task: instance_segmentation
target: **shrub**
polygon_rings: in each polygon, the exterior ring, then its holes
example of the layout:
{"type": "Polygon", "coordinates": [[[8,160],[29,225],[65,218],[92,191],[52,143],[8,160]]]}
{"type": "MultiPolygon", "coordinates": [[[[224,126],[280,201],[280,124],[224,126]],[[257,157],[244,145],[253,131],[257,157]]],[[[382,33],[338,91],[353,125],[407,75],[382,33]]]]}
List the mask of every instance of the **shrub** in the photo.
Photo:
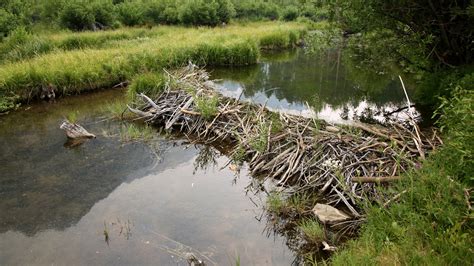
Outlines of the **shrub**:
{"type": "Polygon", "coordinates": [[[13,14],[2,8],[0,8],[0,40],[4,39],[3,38],[8,36],[10,32],[14,30],[18,25],[18,18],[13,14]]]}
{"type": "Polygon", "coordinates": [[[222,22],[228,23],[230,20],[230,19],[234,17],[236,13],[234,6],[230,0],[217,0],[218,5],[217,10],[217,16],[219,17],[219,21],[222,22]]]}
{"type": "Polygon", "coordinates": [[[275,20],[279,19],[280,14],[279,13],[279,7],[276,5],[277,4],[264,2],[265,3],[261,3],[260,9],[261,7],[263,14],[262,12],[263,17],[271,20],[275,20]]]}
{"type": "Polygon", "coordinates": [[[95,2],[92,6],[92,8],[95,20],[95,23],[99,25],[99,27],[114,27],[116,20],[115,16],[114,7],[112,3],[110,2],[95,2]]]}
{"type": "Polygon", "coordinates": [[[444,156],[443,160],[446,165],[452,166],[453,170],[451,172],[455,173],[464,182],[473,185],[474,179],[471,174],[474,173],[474,123],[473,119],[474,109],[474,74],[470,74],[461,79],[453,90],[452,95],[449,99],[445,97],[441,99],[442,103],[436,112],[440,117],[438,123],[441,129],[446,136],[443,152],[444,156]]]}
{"type": "Polygon", "coordinates": [[[192,25],[203,25],[214,26],[219,23],[219,19],[217,15],[217,10],[218,6],[217,2],[213,1],[193,0],[187,2],[180,10],[179,16],[180,20],[183,24],[192,25]]]}
{"type": "Polygon", "coordinates": [[[289,6],[283,10],[282,14],[282,18],[286,21],[295,21],[298,16],[298,8],[295,6],[289,6]]]}
{"type": "Polygon", "coordinates": [[[95,21],[94,15],[92,10],[89,6],[84,3],[77,3],[73,2],[67,4],[63,10],[61,11],[60,16],[61,25],[69,29],[77,31],[84,30],[92,28],[95,21]]]}
{"type": "Polygon", "coordinates": [[[119,19],[121,23],[127,26],[134,26],[143,24],[145,21],[145,15],[147,11],[146,6],[143,4],[139,2],[124,2],[116,6],[119,19]]]}

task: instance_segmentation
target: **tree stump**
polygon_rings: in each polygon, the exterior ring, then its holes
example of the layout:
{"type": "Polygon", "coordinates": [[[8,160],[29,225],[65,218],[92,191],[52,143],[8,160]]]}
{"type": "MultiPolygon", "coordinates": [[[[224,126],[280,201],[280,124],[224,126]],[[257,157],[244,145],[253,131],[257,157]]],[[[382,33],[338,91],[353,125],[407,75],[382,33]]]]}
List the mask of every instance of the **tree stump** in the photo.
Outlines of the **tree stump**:
{"type": "Polygon", "coordinates": [[[73,123],[69,122],[66,118],[66,120],[64,120],[60,126],[60,129],[63,129],[66,133],[67,137],[71,139],[88,138],[93,138],[97,137],[93,134],[88,132],[88,131],[78,124],[73,123]]]}

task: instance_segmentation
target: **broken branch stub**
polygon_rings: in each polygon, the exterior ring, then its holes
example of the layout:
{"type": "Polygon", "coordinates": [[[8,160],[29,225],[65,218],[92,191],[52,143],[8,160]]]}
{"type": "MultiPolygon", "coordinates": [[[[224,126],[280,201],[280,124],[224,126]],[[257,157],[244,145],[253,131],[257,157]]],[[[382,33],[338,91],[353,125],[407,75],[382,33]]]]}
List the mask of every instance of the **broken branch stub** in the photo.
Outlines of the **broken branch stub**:
{"type": "Polygon", "coordinates": [[[68,138],[72,139],[85,138],[93,138],[97,137],[94,134],[90,133],[80,125],[78,124],[73,123],[69,122],[66,118],[66,120],[64,120],[60,126],[60,129],[64,130],[68,138]]]}

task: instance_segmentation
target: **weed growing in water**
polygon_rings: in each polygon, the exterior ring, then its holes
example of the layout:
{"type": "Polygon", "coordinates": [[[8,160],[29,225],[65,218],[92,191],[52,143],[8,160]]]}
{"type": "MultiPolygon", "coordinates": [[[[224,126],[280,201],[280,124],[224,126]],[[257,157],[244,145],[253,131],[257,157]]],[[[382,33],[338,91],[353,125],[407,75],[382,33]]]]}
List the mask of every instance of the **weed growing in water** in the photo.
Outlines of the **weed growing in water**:
{"type": "Polygon", "coordinates": [[[244,162],[246,154],[246,151],[242,144],[240,144],[234,151],[232,155],[232,159],[235,163],[240,164],[244,162]]]}
{"type": "Polygon", "coordinates": [[[285,200],[282,198],[281,194],[276,192],[271,192],[266,201],[266,206],[268,211],[272,213],[279,214],[285,213],[287,211],[286,206],[285,200]]]}
{"type": "Polygon", "coordinates": [[[66,115],[66,119],[70,122],[74,124],[76,123],[78,118],[79,112],[80,111],[72,111],[70,112],[66,115]]]}
{"type": "Polygon", "coordinates": [[[120,136],[122,141],[131,141],[144,140],[146,141],[152,139],[154,133],[153,129],[149,126],[139,126],[135,124],[132,123],[127,125],[123,128],[121,129],[120,136]]]}
{"type": "Polygon", "coordinates": [[[103,112],[112,116],[112,118],[121,118],[125,116],[129,116],[132,115],[128,112],[126,112],[127,108],[126,103],[122,100],[117,100],[115,101],[109,102],[105,104],[102,108],[102,112],[103,112]]]}
{"type": "Polygon", "coordinates": [[[304,235],[307,240],[312,243],[318,243],[322,242],[325,238],[325,233],[324,229],[320,224],[319,222],[313,219],[305,219],[300,223],[298,227],[304,235]]]}

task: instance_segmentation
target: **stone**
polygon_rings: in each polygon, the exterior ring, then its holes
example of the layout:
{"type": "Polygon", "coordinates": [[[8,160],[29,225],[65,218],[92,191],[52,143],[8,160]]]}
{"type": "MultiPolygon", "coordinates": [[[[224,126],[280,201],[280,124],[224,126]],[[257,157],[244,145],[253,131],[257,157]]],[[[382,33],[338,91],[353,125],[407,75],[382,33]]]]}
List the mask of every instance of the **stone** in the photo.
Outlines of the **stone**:
{"type": "Polygon", "coordinates": [[[323,204],[319,204],[318,202],[312,210],[313,212],[319,220],[323,223],[334,223],[344,221],[351,218],[351,217],[341,211],[329,205],[323,204]]]}

